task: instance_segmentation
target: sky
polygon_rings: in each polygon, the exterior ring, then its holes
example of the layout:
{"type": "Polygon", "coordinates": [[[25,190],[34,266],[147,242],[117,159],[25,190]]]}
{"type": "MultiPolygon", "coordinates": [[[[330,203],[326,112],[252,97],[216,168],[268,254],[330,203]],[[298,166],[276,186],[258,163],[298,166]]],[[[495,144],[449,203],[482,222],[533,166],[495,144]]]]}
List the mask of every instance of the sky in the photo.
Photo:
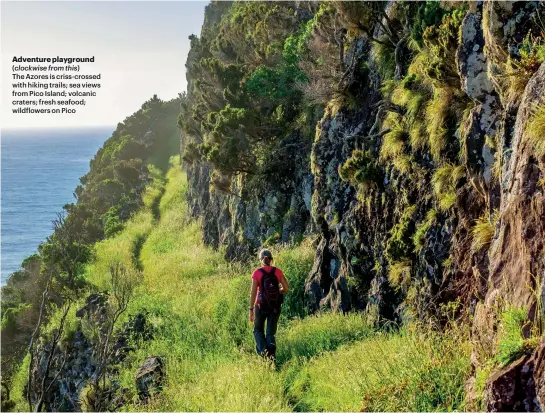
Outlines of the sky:
{"type": "Polygon", "coordinates": [[[186,89],[185,64],[190,45],[188,37],[192,34],[200,35],[207,1],[7,1],[1,0],[1,46],[2,76],[0,121],[4,129],[25,128],[54,128],[100,126],[114,126],[139,109],[141,105],[155,94],[164,100],[173,98],[186,89]],[[13,56],[38,57],[95,57],[95,63],[82,64],[82,73],[101,74],[101,88],[97,90],[97,96],[87,98],[87,105],[73,114],[12,114],[13,56]]]}

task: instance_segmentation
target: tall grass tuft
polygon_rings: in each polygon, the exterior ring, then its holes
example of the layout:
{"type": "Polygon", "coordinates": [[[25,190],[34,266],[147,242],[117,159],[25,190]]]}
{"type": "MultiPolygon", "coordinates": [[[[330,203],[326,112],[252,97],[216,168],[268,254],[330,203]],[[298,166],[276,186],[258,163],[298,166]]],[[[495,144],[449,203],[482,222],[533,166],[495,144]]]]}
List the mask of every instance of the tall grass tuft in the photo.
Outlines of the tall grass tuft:
{"type": "Polygon", "coordinates": [[[448,163],[442,166],[435,171],[432,180],[435,195],[438,201],[439,210],[446,211],[453,207],[456,200],[456,188],[458,183],[465,175],[465,169],[464,165],[455,165],[448,163]]]}
{"type": "Polygon", "coordinates": [[[545,155],[545,105],[541,105],[537,110],[535,114],[529,122],[527,127],[527,131],[528,137],[532,143],[535,151],[536,155],[540,157],[545,155]]]}
{"type": "Polygon", "coordinates": [[[427,131],[429,135],[429,144],[431,155],[436,162],[440,161],[443,152],[446,148],[448,141],[446,122],[447,118],[453,98],[452,90],[448,88],[442,88],[435,91],[435,95],[426,108],[426,115],[427,131]]]}
{"type": "Polygon", "coordinates": [[[472,230],[472,251],[475,253],[479,252],[481,249],[490,244],[492,240],[495,233],[497,223],[500,215],[496,212],[490,214],[486,213],[482,216],[475,220],[475,224],[472,230]]]}
{"type": "Polygon", "coordinates": [[[537,345],[541,339],[541,334],[536,334],[531,328],[533,323],[529,320],[526,308],[520,308],[509,306],[500,313],[500,320],[495,361],[502,367],[522,356],[525,352],[533,350],[537,345]],[[523,331],[526,327],[533,333],[527,338],[524,336],[523,331]]]}

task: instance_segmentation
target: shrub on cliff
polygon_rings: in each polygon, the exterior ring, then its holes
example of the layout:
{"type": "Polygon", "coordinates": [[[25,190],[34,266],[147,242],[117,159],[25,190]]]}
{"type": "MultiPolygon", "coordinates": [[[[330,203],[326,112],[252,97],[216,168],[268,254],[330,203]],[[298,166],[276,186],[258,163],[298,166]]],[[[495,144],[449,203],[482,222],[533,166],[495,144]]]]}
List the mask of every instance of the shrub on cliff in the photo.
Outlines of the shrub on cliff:
{"type": "Polygon", "coordinates": [[[340,178],[365,192],[382,184],[383,175],[381,169],[378,165],[375,158],[371,155],[370,151],[354,150],[350,156],[343,165],[339,165],[338,170],[340,178]]]}
{"type": "Polygon", "coordinates": [[[545,155],[545,133],[544,135],[545,127],[545,105],[541,105],[543,106],[538,107],[536,112],[529,122],[527,128],[528,137],[534,147],[534,150],[537,156],[541,156],[545,155]]]}

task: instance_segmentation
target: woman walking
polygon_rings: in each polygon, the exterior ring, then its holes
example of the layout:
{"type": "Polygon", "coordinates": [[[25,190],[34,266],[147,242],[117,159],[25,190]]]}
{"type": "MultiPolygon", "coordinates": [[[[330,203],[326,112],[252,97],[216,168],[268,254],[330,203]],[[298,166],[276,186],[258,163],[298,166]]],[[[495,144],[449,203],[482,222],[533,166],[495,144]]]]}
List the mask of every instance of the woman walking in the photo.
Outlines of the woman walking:
{"type": "Polygon", "coordinates": [[[273,258],[271,251],[264,249],[259,252],[259,258],[262,266],[254,271],[252,277],[252,284],[250,296],[249,316],[250,322],[254,322],[254,327],[253,332],[256,343],[256,352],[260,355],[275,360],[276,348],[275,336],[280,315],[283,298],[283,294],[287,293],[289,289],[289,285],[282,271],[278,268],[272,266],[273,258]]]}

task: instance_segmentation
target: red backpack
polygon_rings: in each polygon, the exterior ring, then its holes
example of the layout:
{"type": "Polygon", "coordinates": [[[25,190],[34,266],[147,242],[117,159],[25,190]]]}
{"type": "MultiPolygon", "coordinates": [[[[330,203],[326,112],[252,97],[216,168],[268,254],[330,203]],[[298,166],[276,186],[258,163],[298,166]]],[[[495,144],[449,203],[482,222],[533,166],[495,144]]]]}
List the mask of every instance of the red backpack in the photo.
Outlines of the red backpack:
{"type": "Polygon", "coordinates": [[[258,269],[262,272],[262,276],[260,289],[260,293],[258,297],[258,302],[260,310],[267,312],[271,312],[275,313],[280,312],[283,300],[283,296],[280,292],[279,281],[275,274],[276,268],[273,266],[270,272],[265,271],[263,268],[258,269]]]}

